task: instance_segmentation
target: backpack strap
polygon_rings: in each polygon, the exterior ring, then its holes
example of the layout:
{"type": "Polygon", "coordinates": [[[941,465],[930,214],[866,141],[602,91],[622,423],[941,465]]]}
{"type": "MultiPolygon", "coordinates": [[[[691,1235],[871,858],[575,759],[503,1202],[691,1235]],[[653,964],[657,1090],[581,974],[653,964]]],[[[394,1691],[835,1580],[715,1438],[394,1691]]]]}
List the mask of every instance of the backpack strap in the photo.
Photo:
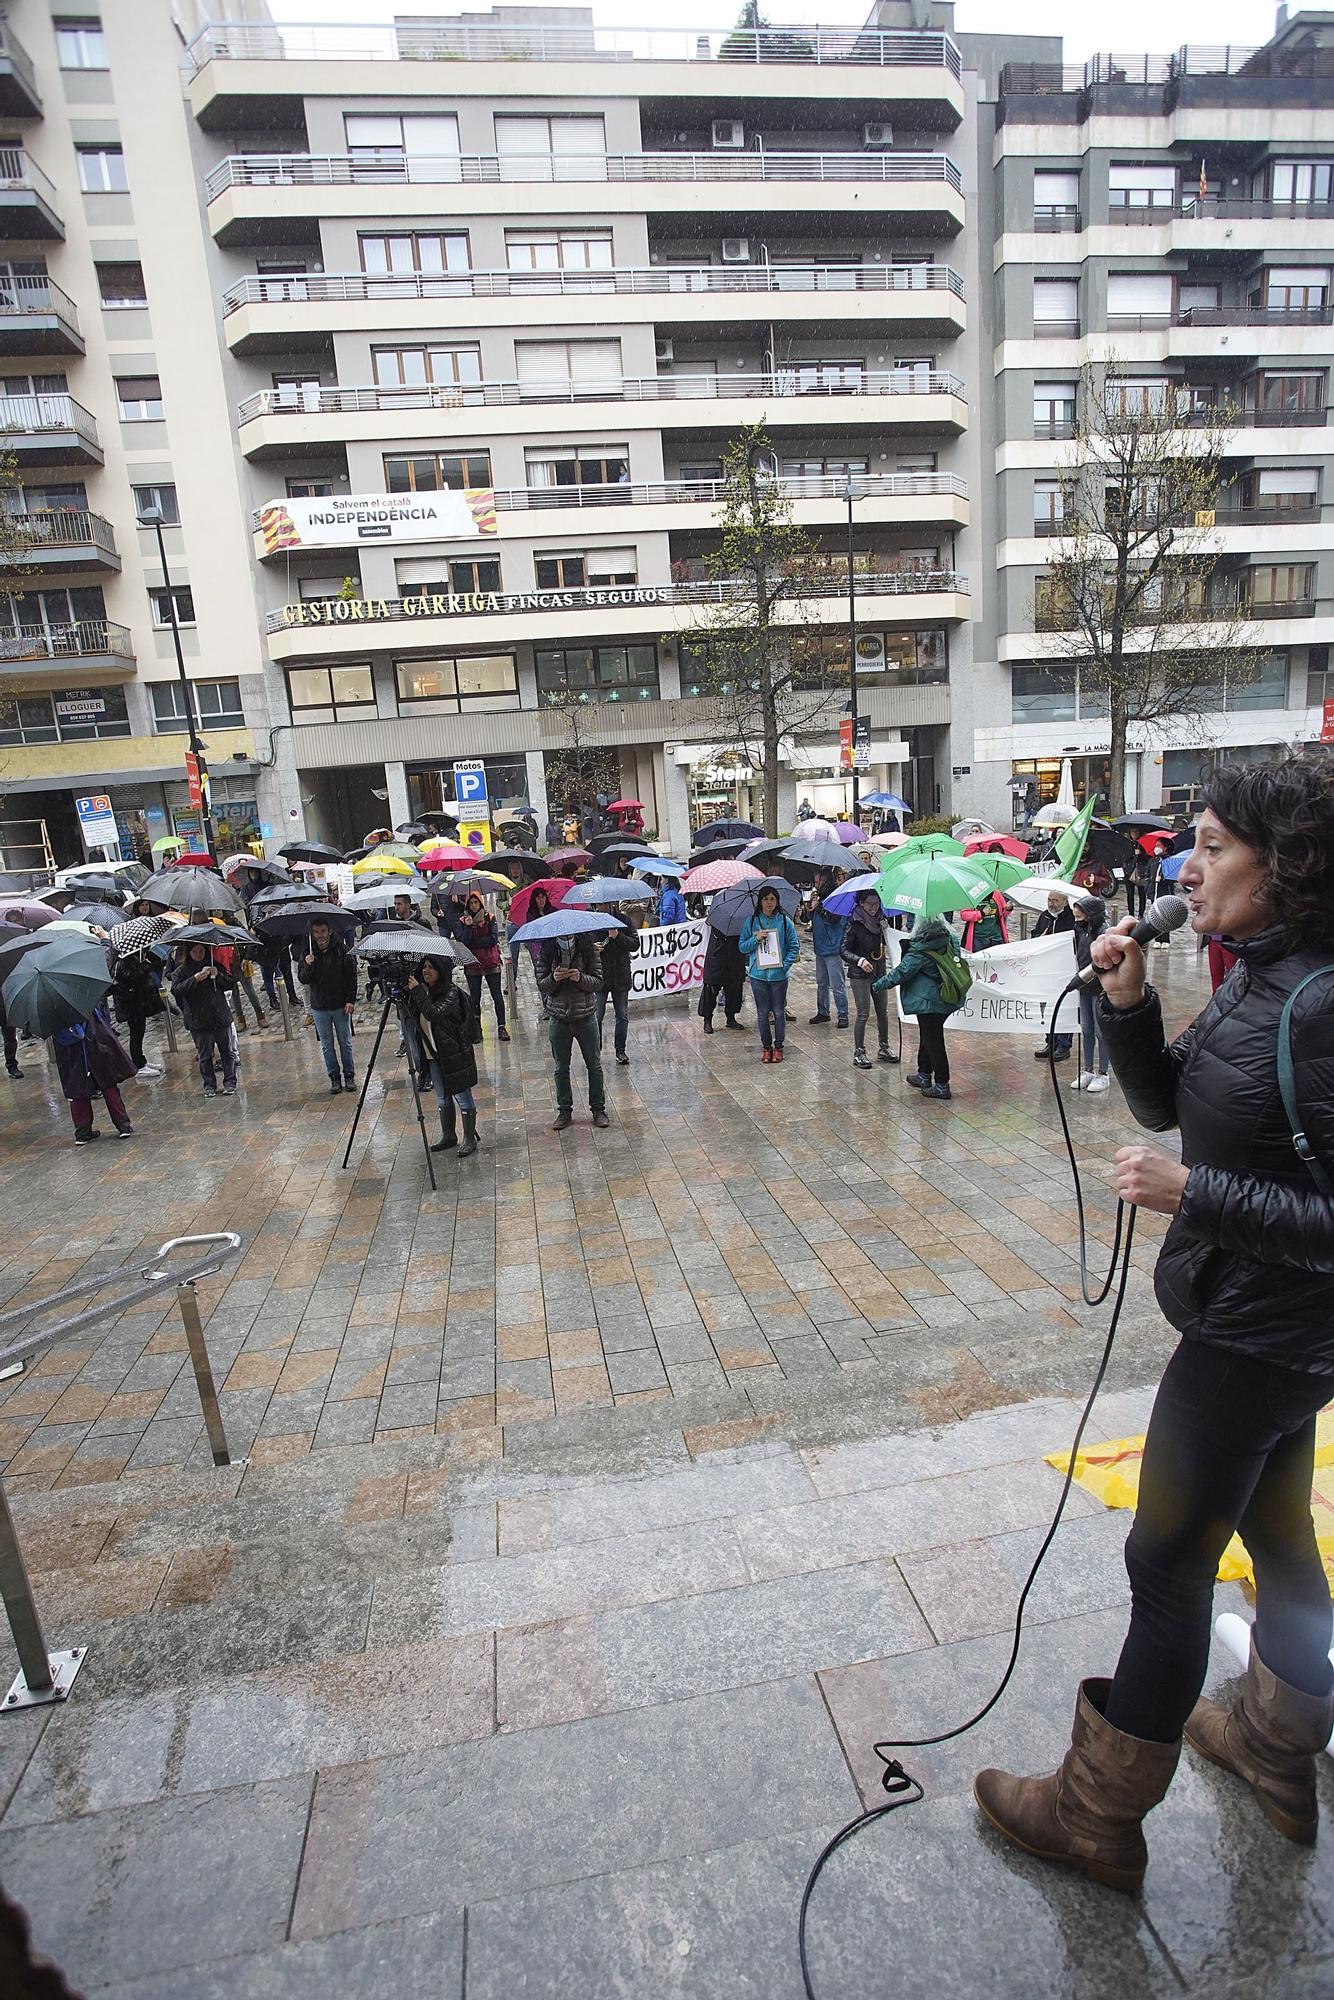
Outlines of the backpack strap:
{"type": "Polygon", "coordinates": [[[1334,972],[1334,966],[1316,969],[1302,979],[1286,999],[1280,1016],[1277,1041],[1277,1074],[1282,1103],[1293,1137],[1294,1149],[1309,1171],[1318,1189],[1328,1195],[1334,1195],[1334,1181],[1318,1159],[1304,1131],[1297,1093],[1291,1043],[1291,1016],[1298,997],[1314,980],[1334,972]]]}

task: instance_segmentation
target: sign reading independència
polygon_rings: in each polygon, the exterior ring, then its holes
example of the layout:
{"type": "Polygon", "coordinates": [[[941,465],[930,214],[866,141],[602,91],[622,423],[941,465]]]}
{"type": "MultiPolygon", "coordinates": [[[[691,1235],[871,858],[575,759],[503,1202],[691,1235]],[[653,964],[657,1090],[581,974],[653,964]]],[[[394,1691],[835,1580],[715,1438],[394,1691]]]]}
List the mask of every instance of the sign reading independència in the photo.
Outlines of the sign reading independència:
{"type": "Polygon", "coordinates": [[[311,547],[343,546],[364,541],[415,542],[497,535],[494,489],[465,488],[427,492],[290,498],[268,502],[260,511],[259,524],[267,555],[311,547]]]}

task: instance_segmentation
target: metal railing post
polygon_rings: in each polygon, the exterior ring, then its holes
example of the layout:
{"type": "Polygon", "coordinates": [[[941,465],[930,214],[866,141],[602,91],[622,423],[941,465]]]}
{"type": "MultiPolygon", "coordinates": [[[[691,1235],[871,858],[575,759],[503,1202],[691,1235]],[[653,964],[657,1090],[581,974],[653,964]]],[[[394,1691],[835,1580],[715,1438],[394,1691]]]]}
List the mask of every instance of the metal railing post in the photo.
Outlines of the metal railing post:
{"type": "Polygon", "coordinates": [[[285,979],[282,975],[284,969],[280,966],[275,974],[275,990],[278,996],[279,1009],[282,1022],[284,1039],[289,1044],[292,1039],[292,1029],[289,1003],[286,991],[285,979]]]}
{"type": "Polygon", "coordinates": [[[86,1654],[86,1649],[49,1654],[4,1486],[0,1479],[0,1593],[21,1666],[3,1701],[4,1712],[65,1700],[86,1654]]]}
{"type": "Polygon", "coordinates": [[[232,1464],[220,1410],[193,1280],[188,1280],[177,1286],[177,1295],[214,1464],[220,1467],[232,1464]]]}
{"type": "Polygon", "coordinates": [[[163,1014],[168,1051],[174,1054],[178,1052],[178,1044],[172,1006],[164,999],[163,1006],[163,1014]]]}

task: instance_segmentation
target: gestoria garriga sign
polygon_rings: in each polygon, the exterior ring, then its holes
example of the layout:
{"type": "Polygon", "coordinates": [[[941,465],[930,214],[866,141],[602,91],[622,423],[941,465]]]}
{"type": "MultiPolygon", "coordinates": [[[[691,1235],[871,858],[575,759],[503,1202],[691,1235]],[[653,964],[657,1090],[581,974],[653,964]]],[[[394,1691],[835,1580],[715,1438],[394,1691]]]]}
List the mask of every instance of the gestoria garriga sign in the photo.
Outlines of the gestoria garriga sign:
{"type": "Polygon", "coordinates": [[[282,606],[281,621],[284,627],[442,618],[473,615],[619,608],[670,604],[674,597],[670,586],[618,586],[508,593],[485,592],[431,593],[388,599],[336,598],[316,599],[282,606]]]}
{"type": "Polygon", "coordinates": [[[494,489],[468,489],[425,492],[297,498],[270,501],[260,509],[259,526],[267,556],[308,547],[342,546],[365,541],[415,542],[497,535],[494,489]]]}

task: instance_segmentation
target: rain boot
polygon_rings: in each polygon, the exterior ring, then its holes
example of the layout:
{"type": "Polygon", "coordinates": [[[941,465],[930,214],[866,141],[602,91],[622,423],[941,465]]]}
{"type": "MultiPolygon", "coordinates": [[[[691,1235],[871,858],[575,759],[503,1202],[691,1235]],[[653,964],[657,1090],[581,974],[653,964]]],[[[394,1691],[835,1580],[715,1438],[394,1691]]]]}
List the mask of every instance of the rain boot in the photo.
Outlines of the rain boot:
{"type": "Polygon", "coordinates": [[[1325,1748],[1334,1729],[1334,1692],[1316,1697],[1285,1684],[1263,1663],[1252,1635],[1249,1663],[1236,1705],[1230,1710],[1205,1698],[1199,1701],[1185,1725],[1185,1738],[1195,1750],[1248,1782],[1266,1818],[1287,1840],[1311,1845],[1317,1836],[1316,1756],[1325,1748]]]}
{"type": "Polygon", "coordinates": [[[464,1111],[462,1115],[464,1140],[457,1155],[460,1159],[471,1156],[478,1150],[478,1142],[476,1132],[476,1111],[464,1111]]]}
{"type": "Polygon", "coordinates": [[[457,1133],[454,1102],[451,1097],[440,1110],[441,1130],[441,1139],[428,1149],[433,1152],[440,1152],[454,1148],[457,1144],[457,1133]]]}
{"type": "Polygon", "coordinates": [[[1159,1743],[1124,1735],[1109,1724],[1102,1713],[1111,1681],[1098,1678],[1080,1683],[1070,1747],[1059,1769],[1046,1777],[1027,1779],[994,1769],[980,1771],[974,1782],[974,1797],[987,1820],[1015,1845],[1036,1856],[1075,1867],[1096,1881],[1131,1894],[1141,1886],[1148,1861],[1141,1821],[1165,1796],[1180,1757],[1181,1742],[1159,1743]]]}

